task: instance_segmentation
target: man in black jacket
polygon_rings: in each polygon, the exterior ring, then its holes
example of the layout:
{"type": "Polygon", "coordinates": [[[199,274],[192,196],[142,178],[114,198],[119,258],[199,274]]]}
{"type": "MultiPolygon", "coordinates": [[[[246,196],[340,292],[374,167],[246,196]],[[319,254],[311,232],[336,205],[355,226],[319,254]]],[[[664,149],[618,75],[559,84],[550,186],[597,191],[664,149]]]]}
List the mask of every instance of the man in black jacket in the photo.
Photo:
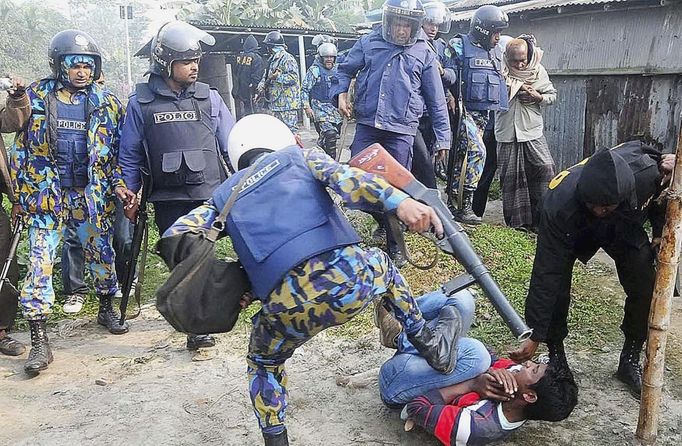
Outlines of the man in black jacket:
{"type": "Polygon", "coordinates": [[[530,339],[524,342],[519,349],[512,353],[511,358],[518,361],[532,357],[540,341],[547,343],[551,355],[565,361],[563,342],[568,333],[567,325],[572,271],[576,259],[586,263],[601,248],[614,259],[620,282],[626,294],[624,317],[621,328],[625,336],[625,342],[621,353],[617,375],[638,397],[641,392],[641,372],[639,358],[647,333],[647,324],[655,277],[655,247],[660,239],[665,217],[663,206],[654,202],[661,189],[661,178],[672,169],[671,155],[663,155],[638,141],[630,141],[608,150],[602,151],[561,173],[551,181],[542,206],[536,253],[526,304],[525,316],[528,324],[534,331],[530,339]],[[651,222],[653,238],[651,242],[643,225],[648,218],[651,222]]]}
{"type": "Polygon", "coordinates": [[[236,118],[238,120],[245,116],[255,113],[254,102],[257,86],[263,75],[264,70],[264,66],[262,58],[258,52],[258,43],[253,35],[249,35],[245,40],[243,44],[243,51],[237,56],[234,83],[232,94],[235,100],[236,118]]]}

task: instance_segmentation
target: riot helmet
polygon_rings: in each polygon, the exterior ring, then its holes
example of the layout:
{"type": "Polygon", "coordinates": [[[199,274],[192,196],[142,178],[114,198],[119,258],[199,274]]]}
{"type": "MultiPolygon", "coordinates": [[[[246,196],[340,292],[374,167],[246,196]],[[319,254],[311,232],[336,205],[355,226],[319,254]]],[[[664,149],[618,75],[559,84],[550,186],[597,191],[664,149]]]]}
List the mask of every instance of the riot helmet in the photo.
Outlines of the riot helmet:
{"type": "Polygon", "coordinates": [[[401,46],[411,46],[416,42],[418,34],[421,28],[422,22],[425,16],[425,12],[420,0],[386,0],[383,5],[382,24],[382,35],[383,39],[390,43],[401,46]]]}
{"type": "Polygon", "coordinates": [[[312,44],[317,47],[325,43],[330,43],[336,45],[337,41],[337,38],[327,35],[319,34],[315,36],[314,36],[312,40],[312,44]]]}
{"type": "Polygon", "coordinates": [[[335,63],[338,52],[337,48],[334,44],[330,43],[322,43],[318,48],[318,58],[320,63],[325,66],[326,69],[331,69],[335,63]],[[325,58],[329,58],[333,58],[330,66],[326,66],[325,58]]]}
{"type": "Polygon", "coordinates": [[[281,121],[273,116],[262,114],[254,114],[242,117],[232,128],[228,137],[228,155],[231,165],[238,170],[245,169],[257,157],[264,153],[273,152],[298,144],[294,135],[288,127],[281,121]]]}
{"type": "Polygon", "coordinates": [[[508,14],[498,7],[493,5],[486,5],[479,8],[475,11],[470,23],[470,28],[469,35],[473,41],[482,47],[487,50],[491,49],[494,45],[491,41],[491,36],[495,33],[507,28],[509,24],[508,14]]]}
{"type": "Polygon", "coordinates": [[[206,32],[195,27],[183,21],[173,21],[167,23],[161,27],[152,41],[151,54],[151,66],[150,71],[165,78],[170,78],[172,73],[172,65],[174,61],[185,60],[200,59],[202,55],[201,43],[211,46],[215,44],[215,38],[206,32]]]}
{"type": "Polygon", "coordinates": [[[324,57],[337,57],[338,52],[337,48],[334,44],[330,43],[322,43],[318,48],[318,53],[319,57],[323,58],[324,57]]]}
{"type": "Polygon", "coordinates": [[[279,46],[286,47],[284,39],[280,31],[275,30],[268,33],[265,38],[263,43],[269,47],[279,46]]]}
{"type": "Polygon", "coordinates": [[[429,24],[434,25],[438,27],[438,33],[442,33],[445,34],[449,32],[451,27],[451,15],[449,10],[443,2],[439,1],[429,1],[423,5],[425,13],[424,25],[429,24]]]}
{"type": "Polygon", "coordinates": [[[48,60],[50,68],[55,79],[59,78],[62,63],[65,56],[70,55],[91,56],[95,62],[92,79],[99,79],[101,72],[101,54],[98,46],[95,42],[93,38],[86,33],[78,30],[71,29],[58,32],[52,39],[49,45],[48,52],[48,60]]]}

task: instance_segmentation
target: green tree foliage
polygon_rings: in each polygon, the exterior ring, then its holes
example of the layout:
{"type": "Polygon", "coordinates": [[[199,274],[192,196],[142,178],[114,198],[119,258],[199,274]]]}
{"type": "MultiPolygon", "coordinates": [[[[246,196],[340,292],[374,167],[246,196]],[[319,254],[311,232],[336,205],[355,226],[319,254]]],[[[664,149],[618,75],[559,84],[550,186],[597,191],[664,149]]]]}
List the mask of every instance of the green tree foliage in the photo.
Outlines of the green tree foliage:
{"type": "Polygon", "coordinates": [[[47,58],[47,51],[49,42],[52,36],[63,29],[66,21],[60,14],[47,11],[39,0],[30,0],[20,4],[9,0],[0,1],[0,27],[2,34],[0,41],[0,75],[15,74],[23,77],[27,80],[45,76],[49,73],[47,58]]]}
{"type": "MultiPolygon", "coordinates": [[[[0,43],[0,75],[12,73],[23,77],[28,81],[44,77],[50,74],[47,56],[48,45],[52,37],[60,31],[72,28],[83,30],[94,38],[102,51],[103,69],[108,87],[123,100],[129,90],[126,85],[126,68],[124,23],[119,16],[119,6],[113,2],[104,0],[91,0],[87,2],[70,0],[67,7],[57,10],[45,6],[45,2],[38,0],[15,1],[9,0],[1,0],[0,5],[0,28],[2,32],[0,43]]],[[[132,55],[144,44],[143,33],[149,22],[140,14],[129,22],[131,50],[132,55]]],[[[132,69],[133,83],[141,78],[147,67],[147,61],[132,57],[132,69]]],[[[142,8],[134,2],[131,2],[139,12],[142,8]]]]}
{"type": "Polygon", "coordinates": [[[323,0],[208,0],[189,4],[179,13],[179,18],[186,20],[208,23],[253,26],[308,28],[320,29],[334,31],[349,31],[353,25],[363,21],[363,15],[368,3],[364,0],[342,0],[335,2],[323,0]]]}

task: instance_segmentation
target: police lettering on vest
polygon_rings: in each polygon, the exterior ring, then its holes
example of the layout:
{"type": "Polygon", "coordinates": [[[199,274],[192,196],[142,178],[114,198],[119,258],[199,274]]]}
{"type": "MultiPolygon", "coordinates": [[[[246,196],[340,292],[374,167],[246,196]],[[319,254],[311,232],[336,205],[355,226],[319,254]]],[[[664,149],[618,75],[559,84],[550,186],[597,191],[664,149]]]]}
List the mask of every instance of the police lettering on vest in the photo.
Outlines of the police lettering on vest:
{"type": "Polygon", "coordinates": [[[57,128],[61,130],[71,130],[86,131],[86,121],[81,121],[65,119],[57,119],[57,128]]]}
{"type": "Polygon", "coordinates": [[[56,128],[57,139],[56,144],[55,159],[62,188],[84,188],[88,183],[88,162],[86,109],[84,104],[67,104],[57,100],[57,110],[56,122],[52,123],[56,128]]]}
{"type": "Polygon", "coordinates": [[[184,111],[170,112],[154,113],[154,122],[157,124],[168,122],[180,122],[197,121],[198,119],[195,111],[184,111]]]}

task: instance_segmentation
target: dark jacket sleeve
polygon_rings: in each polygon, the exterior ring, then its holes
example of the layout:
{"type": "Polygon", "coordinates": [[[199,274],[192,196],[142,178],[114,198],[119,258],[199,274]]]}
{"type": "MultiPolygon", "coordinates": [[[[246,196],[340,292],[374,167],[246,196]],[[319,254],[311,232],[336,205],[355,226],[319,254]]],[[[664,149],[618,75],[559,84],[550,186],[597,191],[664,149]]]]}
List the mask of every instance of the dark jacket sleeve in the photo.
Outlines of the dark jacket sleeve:
{"type": "Polygon", "coordinates": [[[569,303],[572,273],[575,257],[569,245],[563,238],[563,232],[547,213],[543,211],[538,232],[537,246],[525,309],[525,318],[529,327],[533,329],[532,339],[537,342],[546,342],[550,330],[558,328],[557,324],[565,326],[566,309],[569,303]]]}
{"type": "Polygon", "coordinates": [[[264,66],[263,59],[259,56],[256,55],[253,59],[251,67],[250,86],[250,91],[254,93],[264,73],[264,66]]]}
{"type": "Polygon", "coordinates": [[[363,44],[366,38],[365,36],[357,41],[345,57],[343,62],[338,67],[337,75],[339,80],[337,84],[333,85],[331,93],[333,104],[338,107],[338,98],[339,94],[348,92],[351,81],[364,66],[364,49],[363,44]]]}
{"type": "Polygon", "coordinates": [[[20,131],[28,121],[31,113],[31,109],[28,97],[25,92],[17,97],[9,96],[7,97],[6,106],[0,108],[0,132],[5,133],[10,133],[20,131]]]}
{"type": "Polygon", "coordinates": [[[451,131],[444,90],[442,87],[442,82],[437,67],[438,62],[434,54],[428,61],[421,75],[422,79],[421,91],[428,111],[433,123],[433,130],[436,136],[436,150],[449,149],[451,141],[451,131]]]}

